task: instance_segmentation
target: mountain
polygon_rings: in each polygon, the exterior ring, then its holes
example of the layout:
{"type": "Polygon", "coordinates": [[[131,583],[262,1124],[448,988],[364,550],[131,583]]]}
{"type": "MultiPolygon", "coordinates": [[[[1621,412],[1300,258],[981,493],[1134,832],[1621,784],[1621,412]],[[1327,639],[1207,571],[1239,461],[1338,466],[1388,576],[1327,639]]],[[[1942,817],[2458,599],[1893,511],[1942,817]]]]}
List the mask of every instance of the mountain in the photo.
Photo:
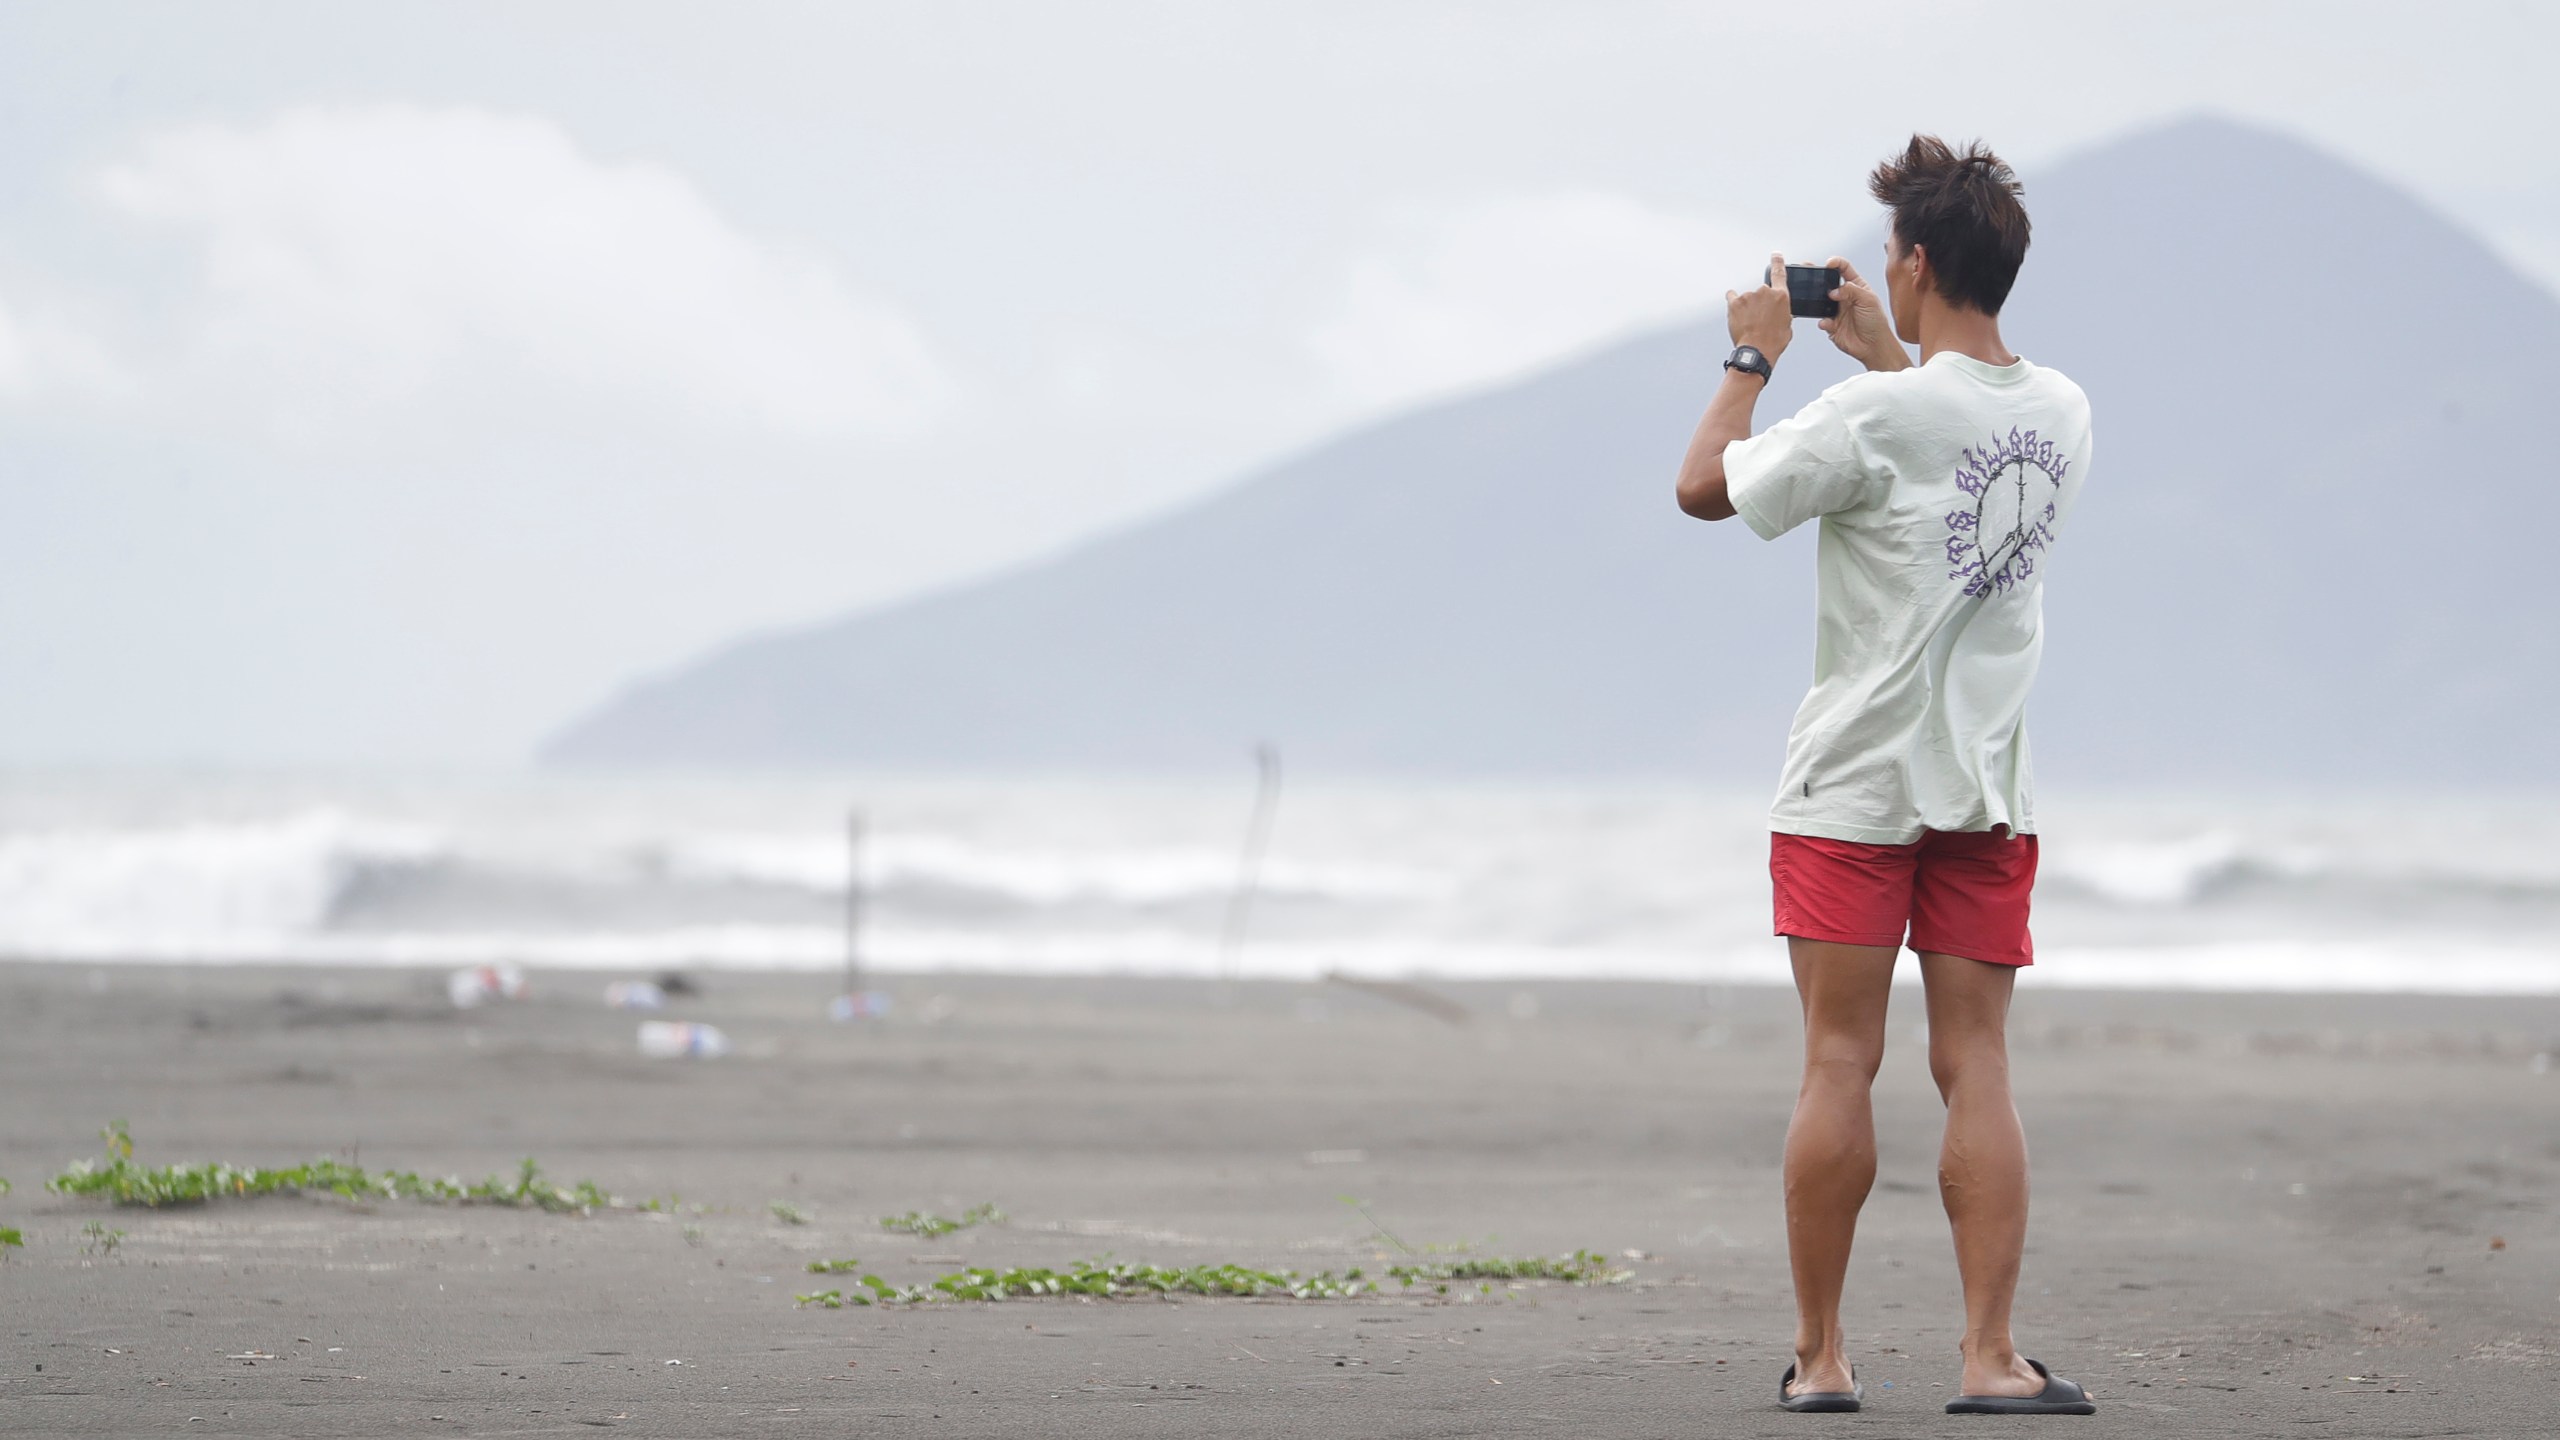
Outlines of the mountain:
{"type": "MultiPolygon", "coordinates": [[[[2560,679],[2560,470],[2542,420],[2560,386],[2560,302],[2410,195],[2291,139],[2220,120],[2194,119],[2120,140],[2026,177],[2037,236],[2003,326],[2017,351],[2072,375],[2092,396],[2096,441],[2084,500],[2048,563],[2048,651],[2032,726],[2048,774],[2194,787],[2245,782],[2549,784],[2560,679]]],[[[1757,781],[1773,772],[1811,657],[1812,526],[1771,545],[1676,512],[1671,475],[1727,347],[1719,315],[1354,432],[1178,511],[1021,570],[812,628],[745,639],[619,695],[548,743],[546,760],[579,765],[856,765],[981,769],[1149,769],[1231,764],[1249,741],[1273,739],[1304,769],[1459,774],[1651,773],[1757,781]]],[[[1765,425],[1851,369],[1805,324],[1758,415],[1765,425]]]]}

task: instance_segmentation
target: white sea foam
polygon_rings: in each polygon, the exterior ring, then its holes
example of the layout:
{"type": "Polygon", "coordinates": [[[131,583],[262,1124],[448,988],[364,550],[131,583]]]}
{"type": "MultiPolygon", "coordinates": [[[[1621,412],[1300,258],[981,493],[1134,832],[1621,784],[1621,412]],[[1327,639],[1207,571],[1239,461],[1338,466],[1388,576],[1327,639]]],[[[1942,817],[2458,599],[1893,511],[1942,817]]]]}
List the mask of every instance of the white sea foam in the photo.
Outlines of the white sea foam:
{"type": "MultiPolygon", "coordinates": [[[[1222,971],[1218,950],[1197,935],[1164,928],[1006,937],[970,931],[890,931],[866,937],[865,969],[886,974],[980,973],[1037,976],[1101,975],[1311,981],[1335,972],[1370,978],[1468,981],[1556,979],[1783,985],[1791,982],[1786,951],[1777,941],[1686,951],[1385,940],[1253,944],[1236,953],[1233,971],[1222,971]]],[[[503,933],[296,936],[265,943],[242,936],[193,940],[89,942],[24,953],[22,958],[99,963],[191,962],[439,967],[499,963],[589,972],[658,969],[833,972],[844,965],[843,936],[824,927],[721,926],[629,934],[503,933]]],[[[2057,988],[2297,993],[2322,992],[2493,995],[2560,995],[2560,948],[2318,945],[2275,943],[2047,949],[2021,978],[2023,986],[2057,988]]],[[[1918,967],[1905,960],[1897,979],[1916,984],[1918,967]]]]}
{"type": "Polygon", "coordinates": [[[2560,946],[2429,944],[2348,944],[2254,941],[2163,946],[2079,947],[2041,952],[2030,974],[2033,983],[2072,988],[2281,992],[2560,995],[2560,946]]]}
{"type": "MultiPolygon", "coordinates": [[[[864,880],[871,887],[918,886],[978,892],[1039,906],[1094,901],[1126,905],[1160,904],[1230,894],[1239,882],[1239,859],[1233,853],[1155,848],[1114,848],[1061,854],[994,848],[940,835],[891,833],[875,837],[864,847],[864,880]]],[[[732,835],[681,838],[665,846],[662,862],[670,874],[694,880],[744,882],[842,894],[852,860],[847,840],[835,836],[732,835]]],[[[1446,880],[1419,872],[1381,865],[1326,864],[1273,855],[1261,865],[1256,882],[1258,891],[1342,900],[1398,900],[1446,893],[1446,880]]]]}
{"type": "MultiPolygon", "coordinates": [[[[890,930],[865,937],[865,970],[902,974],[981,973],[1043,976],[1092,975],[1309,981],[1334,972],[1374,978],[1475,979],[1569,978],[1784,984],[1790,975],[1783,950],[1774,945],[1701,955],[1635,950],[1584,950],[1553,946],[1461,945],[1416,940],[1257,944],[1237,951],[1232,970],[1222,970],[1219,949],[1196,934],[1159,928],[1009,937],[971,931],[890,930]]],[[[549,969],[600,971],[677,968],[712,971],[834,972],[845,964],[843,936],[824,927],[719,926],[617,935],[520,932],[301,935],[263,944],[242,936],[192,941],[90,940],[17,957],[102,964],[207,962],[436,968],[505,962],[549,969]]]]}

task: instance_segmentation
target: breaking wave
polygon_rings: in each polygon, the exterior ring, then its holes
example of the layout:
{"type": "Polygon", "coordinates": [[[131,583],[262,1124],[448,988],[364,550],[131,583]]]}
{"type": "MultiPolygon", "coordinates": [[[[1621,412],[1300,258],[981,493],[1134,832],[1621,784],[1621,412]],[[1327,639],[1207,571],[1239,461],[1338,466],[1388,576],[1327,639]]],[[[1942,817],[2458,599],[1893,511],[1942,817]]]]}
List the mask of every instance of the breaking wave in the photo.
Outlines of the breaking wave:
{"type": "Polygon", "coordinates": [[[2309,851],[2254,851],[2227,833],[2211,833],[2168,841],[2101,843],[2054,847],[2047,852],[2039,879],[2055,881],[2101,899],[2135,905],[2175,905],[2191,903],[2220,888],[2254,876],[2297,880],[2317,875],[2325,868],[2322,858],[2309,851]]]}
{"type": "Polygon", "coordinates": [[[2247,889],[2312,904],[2330,900],[2416,897],[2560,904],[2560,873],[2520,866],[2492,854],[2476,867],[2447,863],[2442,856],[2351,860],[2308,846],[2252,845],[2229,833],[2213,832],[2168,841],[2057,843],[2045,850],[2038,884],[2071,896],[2126,906],[2168,908],[2191,906],[2247,889]]]}
{"type": "MultiPolygon", "coordinates": [[[[932,826],[877,828],[863,847],[864,961],[888,970],[1138,974],[1310,978],[1327,972],[1485,979],[1536,976],[1785,983],[1784,948],[1770,940],[1754,809],[1715,810],[1687,801],[1576,807],[1498,796],[1303,800],[1258,879],[1259,905],[1241,949],[1222,945],[1235,853],[1196,841],[1233,821],[1145,796],[1080,810],[1083,838],[1057,841],[1045,800],[934,793],[932,826]]],[[[809,827],[810,813],[718,793],[686,817],[687,797],[500,793],[483,803],[329,790],[355,798],[258,819],[131,825],[96,823],[131,806],[52,807],[53,827],[0,829],[0,955],[90,961],[534,966],[627,971],[654,968],[829,970],[844,963],[843,900],[852,856],[844,836],[809,827]]],[[[2560,826],[2536,811],[2459,844],[2467,817],[2426,829],[2379,805],[2243,834],[2216,815],[2162,839],[2150,814],[2134,825],[2076,827],[2049,839],[2035,917],[2041,958],[2030,983],[2184,989],[2560,992],[2560,826]]]]}
{"type": "Polygon", "coordinates": [[[324,927],[346,887],[369,872],[426,867],[447,858],[445,838],[425,829],[359,821],[336,811],[317,811],[269,823],[188,825],[152,830],[73,830],[0,835],[0,945],[29,950],[107,935],[154,945],[206,938],[275,939],[324,927]]]}
{"type": "MultiPolygon", "coordinates": [[[[632,942],[609,932],[628,928],[712,936],[717,951],[792,953],[810,946],[773,941],[791,928],[722,923],[739,919],[821,919],[845,893],[850,854],[842,838],[739,834],[680,837],[637,844],[473,849],[449,834],[321,810],[271,821],[127,830],[62,830],[0,834],[0,953],[280,954],[310,942],[343,954],[351,938],[392,926],[421,932],[411,949],[441,955],[496,919],[517,930],[514,952],[606,953],[632,942]],[[783,891],[778,903],[758,904],[739,889],[783,891]],[[547,931],[608,931],[580,938],[547,931]]],[[[908,901],[945,913],[1035,912],[1059,906],[1135,910],[1223,900],[1237,885],[1237,858],[1201,851],[1119,848],[1057,854],[984,848],[944,836],[887,834],[865,847],[865,888],[882,903],[908,901]]],[[[1257,894],[1345,905],[1434,898],[1447,888],[1432,876],[1387,867],[1313,863],[1274,857],[1260,868],[1257,894]]],[[[369,945],[411,943],[378,936],[369,945]]]]}

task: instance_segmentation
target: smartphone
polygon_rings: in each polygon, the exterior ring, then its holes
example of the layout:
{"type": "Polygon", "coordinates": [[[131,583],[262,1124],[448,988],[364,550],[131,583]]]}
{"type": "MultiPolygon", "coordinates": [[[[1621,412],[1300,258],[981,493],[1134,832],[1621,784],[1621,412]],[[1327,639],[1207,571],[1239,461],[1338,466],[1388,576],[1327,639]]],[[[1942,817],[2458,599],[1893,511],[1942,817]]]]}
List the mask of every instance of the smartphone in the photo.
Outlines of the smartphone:
{"type": "Polygon", "coordinates": [[[1831,298],[1831,292],[1840,288],[1843,282],[1840,268],[1789,264],[1785,267],[1792,317],[1827,318],[1839,314],[1838,302],[1831,298]]]}

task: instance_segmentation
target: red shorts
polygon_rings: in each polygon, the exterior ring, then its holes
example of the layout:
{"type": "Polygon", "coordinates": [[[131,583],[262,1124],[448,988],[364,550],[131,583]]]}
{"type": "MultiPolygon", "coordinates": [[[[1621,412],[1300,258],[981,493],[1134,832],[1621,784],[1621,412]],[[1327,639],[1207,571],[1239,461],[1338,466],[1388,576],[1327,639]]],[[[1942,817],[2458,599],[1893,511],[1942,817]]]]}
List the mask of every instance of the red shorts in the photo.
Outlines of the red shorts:
{"type": "Polygon", "coordinates": [[[2031,965],[2030,897],[2039,857],[2036,836],[1994,832],[1926,832],[1918,841],[1892,846],[1774,832],[1770,849],[1777,935],[1858,945],[1900,947],[1907,937],[1910,949],[2014,966],[2031,965]]]}

